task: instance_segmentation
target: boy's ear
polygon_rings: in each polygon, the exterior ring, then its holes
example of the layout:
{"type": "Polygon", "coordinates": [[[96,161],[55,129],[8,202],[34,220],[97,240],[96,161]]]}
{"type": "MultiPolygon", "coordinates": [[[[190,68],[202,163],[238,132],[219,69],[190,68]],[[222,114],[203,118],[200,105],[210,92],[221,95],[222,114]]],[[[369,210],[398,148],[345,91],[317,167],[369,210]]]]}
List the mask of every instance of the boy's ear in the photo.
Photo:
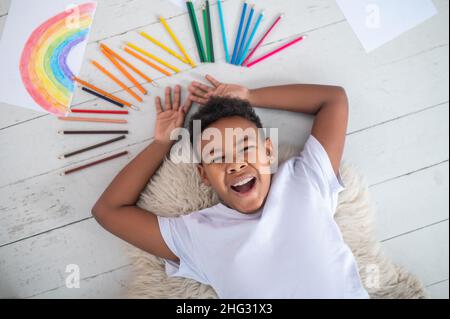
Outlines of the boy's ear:
{"type": "Polygon", "coordinates": [[[265,143],[266,155],[272,158],[274,155],[273,143],[272,142],[270,138],[266,138],[265,143]]]}
{"type": "Polygon", "coordinates": [[[210,182],[209,181],[203,165],[202,164],[198,164],[197,167],[197,171],[202,181],[206,186],[210,186],[210,182]]]}

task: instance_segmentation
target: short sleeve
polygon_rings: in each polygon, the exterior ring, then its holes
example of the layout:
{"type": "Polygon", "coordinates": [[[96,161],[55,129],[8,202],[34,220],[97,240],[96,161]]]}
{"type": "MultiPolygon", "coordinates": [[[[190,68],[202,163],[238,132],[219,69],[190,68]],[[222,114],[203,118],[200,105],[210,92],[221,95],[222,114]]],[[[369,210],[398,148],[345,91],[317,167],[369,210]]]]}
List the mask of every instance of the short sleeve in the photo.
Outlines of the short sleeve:
{"type": "Polygon", "coordinates": [[[165,259],[166,274],[170,277],[183,277],[192,279],[205,284],[208,284],[206,277],[200,270],[199,265],[199,260],[195,257],[198,253],[189,228],[189,215],[174,218],[170,218],[158,216],[158,220],[160,231],[165,242],[171,251],[179,258],[180,262],[179,264],[171,260],[165,259]]]}
{"type": "Polygon", "coordinates": [[[312,135],[310,135],[300,155],[295,159],[294,168],[294,175],[296,170],[302,170],[309,178],[314,187],[327,199],[331,199],[331,205],[333,212],[336,210],[338,195],[345,187],[340,174],[336,175],[333,168],[331,161],[326,151],[320,142],[312,135]]]}

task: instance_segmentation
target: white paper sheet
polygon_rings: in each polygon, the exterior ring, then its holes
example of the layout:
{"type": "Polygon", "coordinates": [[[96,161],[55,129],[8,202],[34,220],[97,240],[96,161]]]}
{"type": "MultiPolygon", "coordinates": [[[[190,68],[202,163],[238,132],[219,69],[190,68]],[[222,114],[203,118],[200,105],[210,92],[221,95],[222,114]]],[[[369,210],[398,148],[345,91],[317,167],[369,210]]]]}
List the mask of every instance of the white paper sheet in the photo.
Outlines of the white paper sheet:
{"type": "MultiPolygon", "coordinates": [[[[167,0],[170,2],[181,8],[185,11],[187,12],[186,0],[167,0]]],[[[192,1],[194,5],[196,5],[196,1],[195,0],[191,0],[191,3],[192,1]]]]}
{"type": "Polygon", "coordinates": [[[336,0],[343,13],[367,52],[372,51],[418,25],[438,13],[436,8],[431,0],[336,0]]]}
{"type": "MultiPolygon", "coordinates": [[[[0,102],[31,109],[55,114],[60,116],[64,114],[63,106],[70,107],[73,94],[69,88],[70,84],[68,74],[78,75],[82,64],[89,31],[96,7],[96,1],[80,0],[41,0],[37,1],[23,0],[14,0],[11,4],[0,44],[0,102]],[[57,80],[47,82],[35,76],[44,65],[36,62],[42,60],[30,53],[30,59],[24,59],[24,52],[29,48],[41,48],[41,52],[49,52],[52,46],[61,49],[52,51],[61,53],[51,55],[53,63],[50,71],[44,67],[42,73],[54,75],[57,80]],[[86,3],[84,13],[74,7],[86,3]],[[38,36],[38,30],[46,30],[49,31],[38,36]],[[28,42],[31,38],[40,39],[32,43],[28,42]],[[30,83],[39,83],[34,88],[30,83]],[[51,95],[58,98],[47,98],[51,95]],[[30,76],[26,77],[27,69],[30,76]],[[49,89],[52,82],[53,90],[49,89]],[[63,18],[63,13],[69,14],[63,18]],[[23,63],[33,61],[37,63],[23,63]],[[47,107],[52,104],[56,107],[47,107]],[[58,79],[64,79],[63,83],[58,79]],[[60,73],[61,69],[66,71],[60,73]]],[[[28,50],[28,52],[39,52],[36,50],[28,50]]]]}

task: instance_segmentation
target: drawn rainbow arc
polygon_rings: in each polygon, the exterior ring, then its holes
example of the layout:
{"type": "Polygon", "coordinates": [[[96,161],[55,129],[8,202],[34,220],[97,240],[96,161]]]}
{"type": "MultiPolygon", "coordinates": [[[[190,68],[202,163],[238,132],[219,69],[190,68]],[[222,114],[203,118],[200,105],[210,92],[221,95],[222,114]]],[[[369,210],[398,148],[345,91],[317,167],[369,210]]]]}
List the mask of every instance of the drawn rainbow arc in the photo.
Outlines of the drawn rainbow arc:
{"type": "Polygon", "coordinates": [[[72,50],[79,44],[85,41],[91,26],[96,7],[96,3],[91,2],[78,5],[49,19],[34,30],[28,39],[23,50],[20,61],[20,72],[23,83],[27,91],[36,103],[44,109],[49,112],[59,116],[66,114],[70,107],[75,85],[73,79],[74,75],[68,65],[68,57],[72,50]]]}

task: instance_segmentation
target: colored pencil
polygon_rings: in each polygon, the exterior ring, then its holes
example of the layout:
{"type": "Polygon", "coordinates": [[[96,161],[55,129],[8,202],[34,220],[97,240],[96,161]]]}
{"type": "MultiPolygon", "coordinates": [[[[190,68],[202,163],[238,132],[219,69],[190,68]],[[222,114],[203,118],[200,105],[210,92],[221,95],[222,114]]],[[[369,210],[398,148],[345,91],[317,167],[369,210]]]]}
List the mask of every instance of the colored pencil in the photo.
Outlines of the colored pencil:
{"type": "Polygon", "coordinates": [[[59,120],[73,122],[84,122],[101,123],[120,124],[124,124],[129,123],[125,120],[119,119],[113,119],[93,118],[73,117],[58,117],[59,120]]]}
{"type": "Polygon", "coordinates": [[[78,109],[71,109],[70,112],[72,113],[76,113],[95,114],[115,114],[128,115],[129,113],[128,111],[124,111],[106,110],[96,110],[78,109]]]}
{"type": "Polygon", "coordinates": [[[248,41],[244,48],[243,52],[242,52],[237,64],[240,65],[242,65],[247,55],[250,48],[252,42],[261,23],[264,17],[264,12],[261,12],[261,13],[255,25],[248,41]]]}
{"type": "Polygon", "coordinates": [[[255,60],[247,64],[246,66],[250,68],[251,67],[256,64],[267,59],[280,52],[297,43],[303,40],[304,38],[304,36],[302,36],[290,42],[271,52],[267,54],[262,57],[255,60]]]}
{"type": "Polygon", "coordinates": [[[192,2],[191,1],[187,1],[186,3],[188,10],[192,28],[198,52],[201,62],[206,62],[206,57],[204,49],[200,31],[197,20],[194,7],[192,2]]]}
{"type": "Polygon", "coordinates": [[[203,6],[202,11],[203,20],[205,37],[206,51],[206,62],[211,62],[211,49],[210,44],[209,29],[207,15],[206,7],[204,7],[203,6]]]}
{"type": "Polygon", "coordinates": [[[232,57],[231,63],[234,64],[234,62],[238,53],[239,46],[242,33],[242,30],[244,23],[246,15],[248,4],[245,2],[243,6],[243,8],[242,12],[238,29],[238,32],[236,37],[235,44],[232,57]]]}
{"type": "Polygon", "coordinates": [[[96,92],[85,87],[82,87],[82,90],[101,99],[102,99],[111,103],[122,108],[125,106],[123,104],[118,102],[114,100],[104,96],[96,92]]]}
{"type": "Polygon", "coordinates": [[[127,43],[127,46],[144,55],[156,61],[161,64],[177,73],[181,72],[179,71],[181,70],[177,68],[163,60],[141,48],[131,43],[127,43]]]}
{"type": "Polygon", "coordinates": [[[112,134],[129,134],[129,131],[125,130],[121,130],[103,131],[98,131],[100,130],[94,131],[67,131],[62,130],[58,131],[59,134],[70,135],[93,135],[112,134]]]}
{"type": "Polygon", "coordinates": [[[238,52],[234,61],[233,60],[233,64],[238,64],[239,60],[244,48],[246,41],[247,37],[250,27],[253,17],[255,11],[254,6],[252,6],[250,12],[244,31],[241,42],[239,46],[238,52]]]}
{"type": "Polygon", "coordinates": [[[209,62],[215,63],[214,47],[212,31],[211,15],[210,8],[210,4],[209,0],[207,0],[205,1],[206,9],[207,21],[208,29],[209,49],[209,62]]]}
{"type": "Polygon", "coordinates": [[[159,41],[152,37],[148,34],[142,31],[143,32],[139,32],[139,34],[162,49],[170,54],[175,57],[182,62],[186,64],[189,64],[189,62],[184,58],[174,51],[159,41]]]}
{"type": "Polygon", "coordinates": [[[66,171],[61,174],[63,175],[68,175],[85,169],[102,163],[118,158],[124,156],[128,154],[128,151],[124,151],[124,152],[119,153],[102,159],[85,165],[72,169],[66,171]]]}
{"type": "Polygon", "coordinates": [[[103,44],[100,44],[100,46],[110,53],[113,56],[118,60],[128,67],[148,82],[152,83],[152,85],[157,86],[158,86],[151,78],[147,76],[141,71],[129,62],[114,51],[107,46],[103,44]]]}
{"type": "Polygon", "coordinates": [[[243,63],[244,67],[253,56],[257,50],[262,44],[275,27],[281,20],[284,16],[285,15],[280,15],[263,36],[261,39],[253,49],[251,52],[244,61],[243,63]]]}
{"type": "Polygon", "coordinates": [[[82,149],[66,154],[62,155],[59,159],[63,159],[67,158],[80,154],[84,153],[88,151],[92,150],[111,144],[117,142],[126,138],[125,134],[124,136],[123,134],[122,136],[99,143],[82,149]]]}
{"type": "Polygon", "coordinates": [[[130,80],[131,84],[132,82],[142,94],[147,95],[147,90],[141,86],[137,80],[121,65],[118,62],[106,49],[101,49],[102,53],[106,56],[123,75],[130,80]]]}
{"type": "Polygon", "coordinates": [[[178,38],[172,30],[165,19],[161,16],[160,17],[160,21],[163,25],[177,46],[184,56],[187,61],[192,67],[196,67],[196,65],[193,60],[192,60],[182,44],[178,38]]]}
{"type": "Polygon", "coordinates": [[[169,72],[163,69],[157,65],[145,58],[141,56],[135,52],[130,49],[126,47],[124,47],[124,51],[128,53],[146,64],[169,77],[173,75],[169,72]]]}
{"type": "Polygon", "coordinates": [[[132,104],[117,97],[87,82],[76,77],[73,77],[73,80],[82,85],[90,89],[91,90],[96,92],[100,94],[126,106],[132,108],[133,106],[132,104]]]}
{"type": "Polygon", "coordinates": [[[117,84],[128,93],[133,97],[139,102],[141,102],[143,101],[141,97],[139,96],[133,91],[129,88],[121,81],[116,77],[104,68],[104,67],[94,60],[92,60],[91,63],[104,74],[117,84]]]}
{"type": "Polygon", "coordinates": [[[223,15],[222,0],[219,0],[218,3],[218,8],[220,21],[222,34],[223,46],[224,46],[226,62],[228,63],[232,62],[230,60],[230,56],[229,51],[227,37],[225,24],[223,15]]]}

